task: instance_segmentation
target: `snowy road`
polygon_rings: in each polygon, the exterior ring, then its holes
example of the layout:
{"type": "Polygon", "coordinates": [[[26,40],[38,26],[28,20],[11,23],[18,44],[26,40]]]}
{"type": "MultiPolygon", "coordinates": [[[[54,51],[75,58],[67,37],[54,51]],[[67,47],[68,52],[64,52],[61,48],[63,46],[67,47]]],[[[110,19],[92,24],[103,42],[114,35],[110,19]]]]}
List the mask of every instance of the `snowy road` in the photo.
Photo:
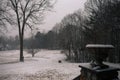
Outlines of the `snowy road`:
{"type": "Polygon", "coordinates": [[[17,50],[13,50],[15,51],[9,51],[1,52],[0,55],[0,80],[70,80],[74,78],[75,77],[80,74],[80,68],[77,66],[80,64],[74,63],[69,63],[65,61],[65,55],[60,53],[60,51],[55,50],[49,51],[51,50],[42,50],[37,53],[33,59],[31,56],[31,54],[29,54],[26,52],[24,52],[25,62],[23,63],[24,62],[20,62],[18,61],[19,55],[19,51],[17,50]],[[62,60],[62,63],[58,63],[58,60],[62,60]]]}

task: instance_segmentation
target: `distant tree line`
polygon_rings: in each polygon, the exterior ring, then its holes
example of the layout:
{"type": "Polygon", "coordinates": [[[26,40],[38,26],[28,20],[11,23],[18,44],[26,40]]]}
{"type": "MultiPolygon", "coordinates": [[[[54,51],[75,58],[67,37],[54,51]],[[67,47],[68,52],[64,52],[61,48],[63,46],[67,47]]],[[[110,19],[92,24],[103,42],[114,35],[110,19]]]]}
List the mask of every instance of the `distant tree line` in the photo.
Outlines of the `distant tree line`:
{"type": "Polygon", "coordinates": [[[14,37],[10,37],[0,36],[0,51],[9,50],[19,49],[19,40],[18,36],[14,37]]]}
{"type": "Polygon", "coordinates": [[[31,49],[31,48],[38,49],[59,49],[58,46],[59,48],[57,38],[58,37],[56,33],[51,31],[47,32],[49,33],[45,33],[37,32],[35,36],[28,38],[24,40],[24,48],[31,49]]]}

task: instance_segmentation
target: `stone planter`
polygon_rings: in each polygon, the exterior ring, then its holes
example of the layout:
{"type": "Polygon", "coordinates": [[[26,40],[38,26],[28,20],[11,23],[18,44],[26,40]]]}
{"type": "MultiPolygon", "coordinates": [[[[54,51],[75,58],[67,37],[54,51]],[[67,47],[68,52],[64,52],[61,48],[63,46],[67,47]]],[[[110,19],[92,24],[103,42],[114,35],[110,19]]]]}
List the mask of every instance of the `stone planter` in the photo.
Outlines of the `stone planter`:
{"type": "Polygon", "coordinates": [[[86,47],[92,55],[94,59],[91,63],[91,66],[95,69],[102,69],[110,67],[104,64],[103,63],[103,62],[108,56],[110,49],[111,49],[115,48],[111,45],[95,44],[89,44],[87,45],[86,46],[86,47]]]}
{"type": "Polygon", "coordinates": [[[86,46],[86,47],[90,52],[93,56],[94,60],[90,63],[88,63],[84,65],[79,65],[80,69],[81,67],[81,72],[80,76],[79,76],[72,80],[119,80],[118,77],[118,72],[120,69],[108,66],[109,65],[103,64],[103,61],[108,57],[109,51],[109,50],[115,48],[111,45],[97,44],[89,44],[87,45],[86,46]]]}

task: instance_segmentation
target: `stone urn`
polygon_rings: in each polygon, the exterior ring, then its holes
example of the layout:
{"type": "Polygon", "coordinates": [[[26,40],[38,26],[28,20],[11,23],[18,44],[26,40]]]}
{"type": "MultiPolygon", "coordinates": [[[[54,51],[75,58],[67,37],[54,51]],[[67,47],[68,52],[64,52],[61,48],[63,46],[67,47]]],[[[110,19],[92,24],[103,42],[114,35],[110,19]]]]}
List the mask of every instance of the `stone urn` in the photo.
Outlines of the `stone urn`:
{"type": "Polygon", "coordinates": [[[114,68],[116,67],[109,66],[103,63],[103,61],[107,58],[110,53],[109,51],[115,47],[113,45],[99,44],[87,44],[86,47],[89,51],[89,52],[93,57],[94,58],[92,62],[90,63],[80,64],[79,67],[81,68],[80,75],[78,76],[74,79],[72,80],[120,80],[118,77],[118,72],[120,69],[118,68],[114,68]]]}
{"type": "Polygon", "coordinates": [[[113,45],[99,44],[87,44],[86,47],[92,55],[93,57],[93,61],[91,61],[90,65],[91,65],[93,69],[104,69],[110,67],[104,64],[103,63],[103,62],[108,56],[110,49],[113,49],[115,47],[113,45]]]}

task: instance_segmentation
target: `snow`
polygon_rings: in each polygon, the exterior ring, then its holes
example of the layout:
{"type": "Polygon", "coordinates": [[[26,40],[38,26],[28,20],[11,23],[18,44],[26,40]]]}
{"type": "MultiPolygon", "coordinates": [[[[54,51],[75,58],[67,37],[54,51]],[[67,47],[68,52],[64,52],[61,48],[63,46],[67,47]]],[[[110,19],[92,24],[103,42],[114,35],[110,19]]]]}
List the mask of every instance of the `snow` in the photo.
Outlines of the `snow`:
{"type": "Polygon", "coordinates": [[[6,51],[0,52],[0,80],[71,80],[80,74],[80,68],[78,67],[79,63],[69,63],[65,61],[65,55],[60,53],[60,50],[40,50],[36,55],[35,53],[35,57],[32,58],[30,53],[29,55],[25,50],[24,52],[25,62],[19,62],[19,52],[18,50],[15,50],[11,51],[6,51]],[[62,62],[63,63],[58,63],[58,60],[61,60],[62,62]]]}
{"type": "Polygon", "coordinates": [[[113,45],[103,44],[88,44],[87,43],[86,48],[114,48],[114,46],[113,45]]]}
{"type": "MultiPolygon", "coordinates": [[[[73,63],[67,62],[65,61],[66,57],[64,54],[62,54],[60,50],[41,50],[35,54],[35,57],[31,57],[32,55],[25,51],[24,52],[25,62],[19,62],[19,50],[13,50],[9,51],[1,51],[0,54],[0,80],[71,80],[76,77],[80,74],[80,68],[77,66],[87,64],[85,63],[73,63]],[[59,60],[63,61],[60,63],[58,63],[59,60]]],[[[105,63],[110,65],[112,65],[111,66],[120,68],[120,64],[105,63]]],[[[119,73],[119,77],[120,79],[120,75],[119,73]]]]}

